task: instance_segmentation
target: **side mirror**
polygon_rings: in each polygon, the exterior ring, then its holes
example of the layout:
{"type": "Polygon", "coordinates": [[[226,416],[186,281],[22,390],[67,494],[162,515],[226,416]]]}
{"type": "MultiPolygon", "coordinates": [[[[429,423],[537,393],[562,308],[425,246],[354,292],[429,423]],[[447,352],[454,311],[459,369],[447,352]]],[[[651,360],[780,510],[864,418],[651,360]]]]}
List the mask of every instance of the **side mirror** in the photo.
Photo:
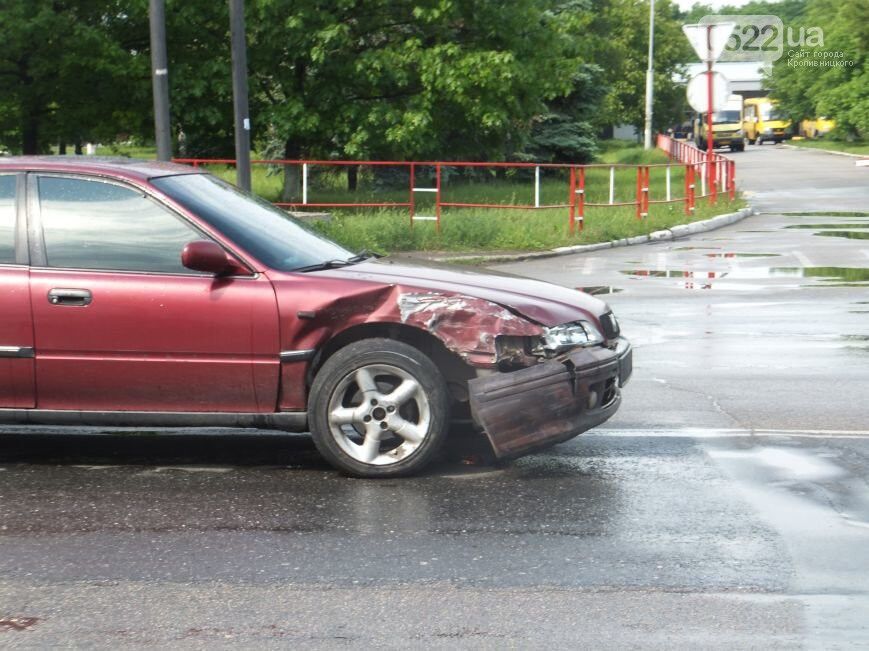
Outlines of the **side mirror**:
{"type": "Polygon", "coordinates": [[[232,262],[222,247],[211,241],[200,240],[188,243],[184,248],[181,255],[182,266],[193,270],[217,274],[222,274],[233,268],[232,262]]]}

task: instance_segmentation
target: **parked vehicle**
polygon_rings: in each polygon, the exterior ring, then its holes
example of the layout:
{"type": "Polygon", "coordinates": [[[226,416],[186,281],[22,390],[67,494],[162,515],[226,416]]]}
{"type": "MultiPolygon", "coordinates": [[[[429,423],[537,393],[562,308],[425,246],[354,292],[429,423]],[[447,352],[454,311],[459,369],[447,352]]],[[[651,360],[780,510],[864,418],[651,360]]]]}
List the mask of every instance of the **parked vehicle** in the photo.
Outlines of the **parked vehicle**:
{"type": "Polygon", "coordinates": [[[749,143],[758,145],[771,141],[778,144],[791,137],[792,122],[778,107],[776,102],[767,97],[745,99],[743,109],[743,130],[749,143]]]}
{"type": "Polygon", "coordinates": [[[800,121],[799,135],[811,139],[820,138],[826,135],[835,128],[835,121],[823,116],[815,119],[808,119],[800,121]]]}
{"type": "MultiPolygon", "coordinates": [[[[742,126],[742,98],[738,95],[731,95],[723,108],[713,113],[713,148],[727,147],[732,151],[744,151],[745,141],[742,126]]],[[[705,150],[708,145],[707,113],[697,113],[695,117],[693,133],[695,144],[698,148],[705,150]]]]}
{"type": "Polygon", "coordinates": [[[432,460],[450,430],[451,418],[470,420],[485,434],[498,458],[512,458],[570,438],[605,421],[617,411],[632,368],[632,352],[607,304],[581,292],[517,277],[417,265],[345,250],[279,210],[206,173],[184,166],[146,161],[27,157],[0,159],[0,423],[53,425],[262,427],[311,432],[318,449],[333,465],[350,474],[369,477],[413,473],[432,460]]]}

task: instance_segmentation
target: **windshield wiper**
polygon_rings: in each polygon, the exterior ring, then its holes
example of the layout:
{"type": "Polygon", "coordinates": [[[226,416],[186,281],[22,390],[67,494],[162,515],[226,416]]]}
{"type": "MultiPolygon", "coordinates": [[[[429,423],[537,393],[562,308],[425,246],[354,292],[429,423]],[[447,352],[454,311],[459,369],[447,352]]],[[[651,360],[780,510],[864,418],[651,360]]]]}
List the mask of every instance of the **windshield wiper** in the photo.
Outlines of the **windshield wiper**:
{"type": "Polygon", "coordinates": [[[365,249],[359,253],[345,260],[341,260],[335,259],[309,265],[293,269],[292,272],[304,272],[324,270],[342,267],[358,263],[370,258],[379,258],[384,256],[365,249]]]}
{"type": "Polygon", "coordinates": [[[367,249],[364,249],[357,254],[347,259],[347,262],[351,264],[361,262],[367,259],[371,258],[375,258],[375,259],[383,257],[383,256],[367,249]]]}
{"type": "Polygon", "coordinates": [[[342,267],[353,263],[348,260],[328,260],[323,262],[300,267],[292,269],[293,272],[306,272],[324,270],[342,267]]]}

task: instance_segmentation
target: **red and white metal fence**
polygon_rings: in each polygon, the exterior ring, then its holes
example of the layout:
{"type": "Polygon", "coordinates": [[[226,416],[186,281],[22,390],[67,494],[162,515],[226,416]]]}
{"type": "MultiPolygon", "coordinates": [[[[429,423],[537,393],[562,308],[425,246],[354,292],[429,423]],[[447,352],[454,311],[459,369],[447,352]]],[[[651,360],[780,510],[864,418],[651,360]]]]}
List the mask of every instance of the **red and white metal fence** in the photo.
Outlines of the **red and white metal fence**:
{"type": "MultiPolygon", "coordinates": [[[[671,157],[671,163],[641,165],[609,164],[592,164],[584,165],[499,162],[417,161],[269,160],[252,160],[252,166],[281,166],[285,171],[295,167],[301,178],[301,201],[275,202],[276,206],[291,209],[334,208],[344,209],[363,208],[391,208],[407,210],[410,226],[419,221],[432,221],[440,231],[443,209],[461,209],[465,208],[511,210],[567,209],[569,232],[583,229],[588,208],[634,207],[637,219],[647,218],[652,205],[683,203],[686,215],[694,214],[697,199],[706,198],[714,204],[718,192],[728,192],[732,198],[735,192],[733,161],[716,154],[714,163],[719,169],[715,182],[709,189],[706,184],[705,153],[692,146],[660,135],[657,145],[671,157]],[[381,168],[387,167],[404,170],[408,179],[406,201],[328,201],[312,197],[310,183],[312,168],[339,169],[351,166],[381,168]],[[445,195],[444,171],[484,169],[506,172],[533,171],[533,201],[529,203],[502,203],[455,201],[445,195]],[[567,181],[562,200],[543,202],[541,190],[543,174],[559,174],[567,181]],[[432,214],[419,214],[420,195],[434,195],[432,214]],[[651,181],[653,173],[659,182],[663,179],[663,191],[653,198],[651,190],[651,181]],[[682,176],[684,187],[681,195],[673,176],[682,176]],[[430,171],[428,183],[421,181],[420,169],[430,171]],[[590,177],[607,180],[593,187],[589,187],[590,177]],[[635,179],[635,187],[625,190],[626,177],[635,179]],[[699,195],[694,183],[699,177],[701,185],[699,195]],[[599,198],[593,201],[589,200],[590,190],[599,198]]],[[[212,165],[234,166],[234,159],[175,158],[175,162],[197,167],[212,165]]]]}
{"type": "Polygon", "coordinates": [[[700,149],[688,142],[677,140],[665,134],[657,134],[657,147],[666,153],[671,159],[691,166],[695,177],[699,177],[701,185],[701,192],[696,198],[708,197],[711,203],[715,203],[718,193],[727,194],[731,200],[735,197],[735,162],[721,154],[711,153],[700,149]]]}

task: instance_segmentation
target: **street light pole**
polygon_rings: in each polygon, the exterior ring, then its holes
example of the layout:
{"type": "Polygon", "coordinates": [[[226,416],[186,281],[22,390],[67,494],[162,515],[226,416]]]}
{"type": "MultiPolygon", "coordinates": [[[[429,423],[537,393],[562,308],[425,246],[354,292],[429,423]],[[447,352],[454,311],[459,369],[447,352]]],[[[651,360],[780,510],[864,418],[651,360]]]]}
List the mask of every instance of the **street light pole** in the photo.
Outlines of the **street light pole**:
{"type": "Polygon", "coordinates": [[[648,64],[646,76],[645,113],[644,144],[645,149],[649,150],[653,148],[652,139],[653,99],[653,80],[654,66],[653,62],[654,44],[654,24],[655,0],[650,0],[649,35],[648,64]]]}
{"type": "Polygon", "coordinates": [[[244,4],[244,0],[229,0],[231,39],[232,76],[233,88],[237,185],[246,191],[251,191],[250,144],[250,128],[247,67],[244,4]]]}
{"type": "Polygon", "coordinates": [[[157,154],[157,159],[161,161],[170,161],[172,154],[169,95],[168,72],[165,21],[165,0],[150,0],[149,9],[150,34],[155,135],[157,154]]]}

